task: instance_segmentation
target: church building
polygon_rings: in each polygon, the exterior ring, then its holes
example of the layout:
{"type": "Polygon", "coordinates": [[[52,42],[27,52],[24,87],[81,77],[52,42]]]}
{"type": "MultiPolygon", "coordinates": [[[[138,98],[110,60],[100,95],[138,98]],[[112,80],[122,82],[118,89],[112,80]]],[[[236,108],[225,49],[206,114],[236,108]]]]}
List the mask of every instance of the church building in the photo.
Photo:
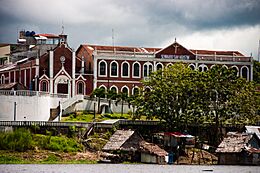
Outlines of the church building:
{"type": "MultiPolygon", "coordinates": [[[[176,41],[172,44],[164,48],[122,47],[124,46],[106,46],[82,44],[76,51],[72,50],[67,43],[67,35],[61,35],[57,36],[45,34],[36,34],[28,34],[33,43],[37,45],[29,46],[28,52],[15,53],[15,57],[19,57],[18,60],[0,66],[0,88],[12,90],[8,84],[20,83],[28,90],[40,91],[43,93],[47,92],[51,94],[66,94],[70,97],[77,95],[90,95],[95,88],[102,87],[107,90],[108,89],[113,90],[118,93],[123,92],[131,95],[139,91],[141,85],[140,81],[148,79],[150,73],[157,70],[171,65],[177,62],[182,62],[188,65],[192,70],[207,71],[215,65],[219,64],[226,68],[232,68],[236,70],[238,76],[243,77],[250,81],[253,81],[253,58],[245,56],[237,51],[225,51],[199,50],[187,49],[176,41]]],[[[18,42],[27,43],[24,38],[18,42]]],[[[9,58],[12,59],[12,54],[9,58]]]]}

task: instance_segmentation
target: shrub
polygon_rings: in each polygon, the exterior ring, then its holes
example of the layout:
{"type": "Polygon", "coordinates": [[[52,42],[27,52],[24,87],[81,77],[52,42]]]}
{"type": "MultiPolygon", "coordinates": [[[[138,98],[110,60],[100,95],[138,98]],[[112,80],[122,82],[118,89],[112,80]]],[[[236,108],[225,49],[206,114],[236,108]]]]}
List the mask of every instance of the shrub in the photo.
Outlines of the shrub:
{"type": "Polygon", "coordinates": [[[48,136],[36,134],[35,136],[34,134],[35,145],[42,149],[50,150],[54,151],[69,152],[73,152],[82,151],[82,145],[78,143],[75,139],[71,138],[68,138],[64,136],[48,136]]]}
{"type": "Polygon", "coordinates": [[[12,132],[7,132],[5,133],[1,132],[0,135],[0,147],[1,149],[17,151],[25,151],[32,148],[33,146],[32,136],[30,131],[26,129],[20,128],[21,129],[17,129],[12,132]]]}

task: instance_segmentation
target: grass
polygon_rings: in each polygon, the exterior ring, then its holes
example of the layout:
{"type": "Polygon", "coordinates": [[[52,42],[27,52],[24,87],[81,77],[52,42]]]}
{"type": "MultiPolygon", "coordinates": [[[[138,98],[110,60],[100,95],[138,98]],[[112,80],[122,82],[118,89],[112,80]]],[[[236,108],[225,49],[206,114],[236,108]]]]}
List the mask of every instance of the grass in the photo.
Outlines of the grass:
{"type": "MultiPolygon", "coordinates": [[[[64,158],[59,156],[60,153],[58,151],[57,153],[55,152],[50,153],[45,151],[41,152],[29,151],[25,153],[23,152],[11,152],[3,150],[0,150],[0,164],[94,164],[98,162],[95,160],[82,159],[68,158],[64,158]],[[39,157],[37,158],[36,156],[38,155],[39,157]]],[[[75,155],[73,153],[69,155],[71,156],[75,155]]]]}
{"type": "MultiPolygon", "coordinates": [[[[62,117],[62,121],[69,122],[93,122],[94,120],[94,115],[92,114],[81,111],[79,112],[73,113],[66,117],[62,117]]],[[[125,119],[132,120],[132,115],[130,114],[125,114],[121,115],[121,113],[114,113],[112,114],[106,114],[102,115],[100,114],[96,114],[95,121],[102,121],[110,119],[125,119]]],[[[145,116],[141,116],[140,119],[141,120],[147,120],[145,116]]],[[[159,119],[155,119],[153,120],[157,120],[159,119]]]]}
{"type": "Polygon", "coordinates": [[[25,151],[36,148],[41,149],[45,149],[53,151],[70,152],[78,152],[83,150],[83,145],[79,143],[76,139],[72,138],[69,138],[65,136],[51,136],[51,134],[47,135],[36,134],[32,134],[28,129],[18,128],[20,129],[17,129],[12,132],[0,132],[0,148],[4,150],[14,151],[18,151],[20,152],[25,151]]]}

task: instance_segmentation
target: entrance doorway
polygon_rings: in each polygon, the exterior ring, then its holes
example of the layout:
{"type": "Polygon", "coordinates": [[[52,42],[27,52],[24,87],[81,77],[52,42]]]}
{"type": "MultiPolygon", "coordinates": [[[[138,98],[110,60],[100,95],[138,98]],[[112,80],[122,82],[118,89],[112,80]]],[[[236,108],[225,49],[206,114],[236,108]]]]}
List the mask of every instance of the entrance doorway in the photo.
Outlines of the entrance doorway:
{"type": "Polygon", "coordinates": [[[60,83],[57,85],[57,93],[68,94],[68,84],[64,84],[60,83]]]}

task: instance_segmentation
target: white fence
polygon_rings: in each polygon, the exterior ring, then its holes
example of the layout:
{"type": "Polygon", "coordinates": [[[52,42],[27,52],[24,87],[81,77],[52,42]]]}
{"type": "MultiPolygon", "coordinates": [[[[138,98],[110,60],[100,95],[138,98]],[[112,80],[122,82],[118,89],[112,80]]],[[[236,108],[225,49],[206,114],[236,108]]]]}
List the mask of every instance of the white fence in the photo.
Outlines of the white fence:
{"type": "Polygon", "coordinates": [[[61,98],[68,98],[68,94],[50,94],[49,92],[37,91],[21,90],[16,90],[18,91],[12,90],[0,90],[0,95],[11,96],[47,96],[61,98]]]}

